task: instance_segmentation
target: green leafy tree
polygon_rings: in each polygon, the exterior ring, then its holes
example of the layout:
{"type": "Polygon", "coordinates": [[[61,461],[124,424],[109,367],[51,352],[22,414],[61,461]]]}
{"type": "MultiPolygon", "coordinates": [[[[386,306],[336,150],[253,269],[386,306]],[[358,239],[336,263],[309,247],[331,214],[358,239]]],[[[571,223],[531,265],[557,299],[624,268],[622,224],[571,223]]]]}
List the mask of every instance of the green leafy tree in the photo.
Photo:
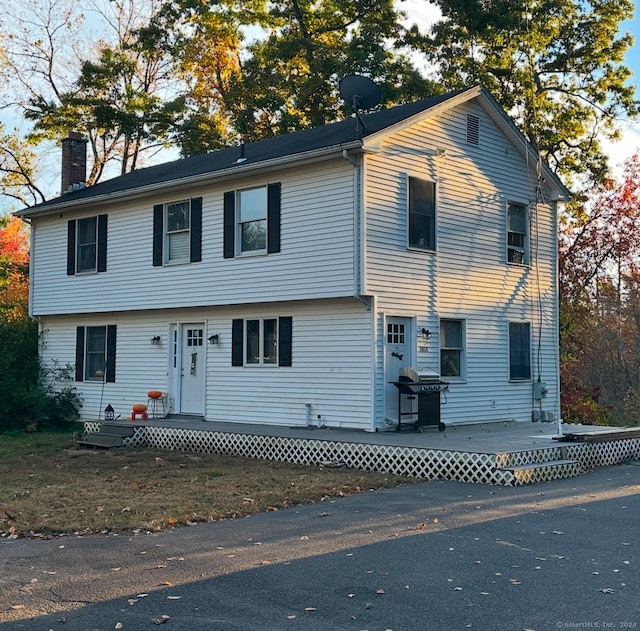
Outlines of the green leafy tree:
{"type": "Polygon", "coordinates": [[[381,86],[386,103],[391,104],[428,96],[442,89],[423,77],[414,67],[409,57],[395,49],[393,42],[400,42],[403,31],[400,14],[392,0],[293,0],[240,2],[232,0],[209,4],[178,0],[166,4],[148,26],[140,31],[140,41],[151,48],[166,47],[173,57],[180,60],[182,76],[187,82],[185,120],[176,133],[183,152],[188,155],[230,144],[238,139],[253,140],[316,126],[342,118],[348,110],[340,100],[337,87],[340,78],[353,72],[371,76],[381,86]],[[256,37],[247,43],[246,33],[250,30],[256,37]]]}
{"type": "Polygon", "coordinates": [[[629,34],[619,32],[621,23],[633,15],[634,3],[630,0],[529,0],[525,2],[506,0],[435,0],[444,17],[425,35],[414,26],[406,41],[423,51],[435,67],[447,89],[455,89],[477,83],[484,85],[514,118],[531,143],[538,148],[544,160],[571,185],[576,175],[589,176],[592,181],[602,181],[607,175],[607,161],[600,142],[602,137],[616,138],[619,133],[617,122],[618,117],[638,115],[638,104],[634,99],[634,87],[628,83],[631,73],[622,60],[634,41],[629,34]]]}

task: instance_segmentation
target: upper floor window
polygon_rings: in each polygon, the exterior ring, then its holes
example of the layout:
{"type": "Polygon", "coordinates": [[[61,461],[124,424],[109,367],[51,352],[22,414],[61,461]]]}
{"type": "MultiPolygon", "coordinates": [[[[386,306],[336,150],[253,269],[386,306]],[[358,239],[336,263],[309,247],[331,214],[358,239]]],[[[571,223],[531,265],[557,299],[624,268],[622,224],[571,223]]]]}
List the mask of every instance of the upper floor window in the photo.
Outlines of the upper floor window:
{"type": "Polygon", "coordinates": [[[234,319],[232,323],[232,366],[238,366],[267,365],[292,366],[292,317],[287,317],[271,318],[234,319]]]}
{"type": "Polygon", "coordinates": [[[190,259],[190,200],[181,201],[165,204],[166,248],[166,263],[179,262],[188,262],[190,259]]]}
{"type": "Polygon", "coordinates": [[[529,237],[527,227],[527,210],[524,205],[513,203],[509,203],[507,209],[507,263],[529,265],[529,237]]]}
{"type": "Polygon", "coordinates": [[[427,250],[435,250],[435,183],[409,176],[408,181],[408,248],[427,250]]]}
{"type": "Polygon", "coordinates": [[[519,380],[531,380],[530,323],[519,323],[509,322],[509,379],[514,381],[519,380]]]}
{"type": "Polygon", "coordinates": [[[198,197],[189,199],[154,205],[153,210],[153,247],[152,260],[154,266],[183,262],[197,262],[202,260],[202,197],[198,197]]]}
{"type": "Polygon", "coordinates": [[[280,183],[273,183],[269,185],[236,191],[229,191],[224,194],[224,258],[232,258],[241,254],[274,253],[280,252],[280,222],[281,188],[280,183]]]}
{"type": "Polygon", "coordinates": [[[440,321],[440,373],[442,377],[464,377],[464,321],[460,320],[446,320],[444,319],[440,321]]]}
{"type": "Polygon", "coordinates": [[[67,248],[67,275],[73,275],[82,273],[105,272],[107,265],[107,214],[94,216],[68,221],[67,226],[68,235],[67,248]]]}
{"type": "Polygon", "coordinates": [[[239,253],[256,252],[266,252],[267,230],[267,187],[259,187],[238,192],[238,230],[237,241],[239,245],[239,253]]]}

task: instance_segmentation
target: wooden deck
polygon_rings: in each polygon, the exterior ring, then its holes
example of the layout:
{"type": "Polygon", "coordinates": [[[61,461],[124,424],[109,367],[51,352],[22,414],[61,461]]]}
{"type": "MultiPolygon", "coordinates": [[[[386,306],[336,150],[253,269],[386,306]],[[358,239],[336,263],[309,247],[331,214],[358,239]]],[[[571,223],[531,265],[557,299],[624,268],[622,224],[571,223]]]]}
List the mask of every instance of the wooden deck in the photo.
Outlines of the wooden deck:
{"type": "Polygon", "coordinates": [[[640,429],[565,425],[560,429],[553,423],[520,423],[512,422],[475,425],[449,425],[443,433],[431,427],[423,431],[409,430],[371,433],[344,429],[274,426],[212,422],[184,417],[175,417],[145,421],[85,422],[85,444],[91,444],[91,439],[104,440],[105,435],[117,435],[117,441],[110,438],[106,442],[118,442],[125,447],[148,447],[210,453],[224,453],[242,456],[310,464],[332,463],[360,469],[381,471],[426,478],[512,486],[575,476],[588,469],[640,459],[640,429]]]}

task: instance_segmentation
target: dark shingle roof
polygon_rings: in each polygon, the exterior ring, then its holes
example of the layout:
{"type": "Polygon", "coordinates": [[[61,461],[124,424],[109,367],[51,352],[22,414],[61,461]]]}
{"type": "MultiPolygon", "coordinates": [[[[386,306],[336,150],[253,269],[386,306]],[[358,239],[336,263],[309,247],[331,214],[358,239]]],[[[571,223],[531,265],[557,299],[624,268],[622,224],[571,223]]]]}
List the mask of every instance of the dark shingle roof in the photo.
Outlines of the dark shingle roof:
{"type": "MultiPolygon", "coordinates": [[[[243,164],[254,164],[274,159],[315,151],[356,141],[367,135],[383,130],[412,116],[429,109],[465,91],[461,90],[364,115],[360,117],[367,129],[364,135],[362,125],[354,118],[290,134],[270,138],[245,144],[244,153],[247,160],[243,164]]],[[[57,205],[136,189],[230,169],[240,156],[240,148],[236,146],[229,148],[140,169],[77,191],[70,192],[18,213],[30,214],[32,210],[50,208],[57,205]]]]}

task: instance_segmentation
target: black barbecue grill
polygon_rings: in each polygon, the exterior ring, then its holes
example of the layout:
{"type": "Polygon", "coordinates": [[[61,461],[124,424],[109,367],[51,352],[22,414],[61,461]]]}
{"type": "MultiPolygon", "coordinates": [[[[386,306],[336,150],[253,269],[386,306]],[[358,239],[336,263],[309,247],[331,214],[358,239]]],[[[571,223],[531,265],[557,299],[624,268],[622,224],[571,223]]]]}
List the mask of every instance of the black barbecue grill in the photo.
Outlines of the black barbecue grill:
{"type": "Polygon", "coordinates": [[[440,380],[440,375],[433,371],[426,369],[405,368],[400,369],[398,381],[392,382],[398,389],[398,422],[397,431],[401,431],[404,425],[420,430],[426,426],[437,426],[440,432],[445,430],[445,425],[441,420],[441,393],[448,390],[449,384],[440,380]],[[403,412],[403,399],[411,402],[411,411],[403,412]],[[417,398],[417,411],[412,403],[417,398]],[[403,417],[410,417],[407,422],[403,422],[403,417]]]}

